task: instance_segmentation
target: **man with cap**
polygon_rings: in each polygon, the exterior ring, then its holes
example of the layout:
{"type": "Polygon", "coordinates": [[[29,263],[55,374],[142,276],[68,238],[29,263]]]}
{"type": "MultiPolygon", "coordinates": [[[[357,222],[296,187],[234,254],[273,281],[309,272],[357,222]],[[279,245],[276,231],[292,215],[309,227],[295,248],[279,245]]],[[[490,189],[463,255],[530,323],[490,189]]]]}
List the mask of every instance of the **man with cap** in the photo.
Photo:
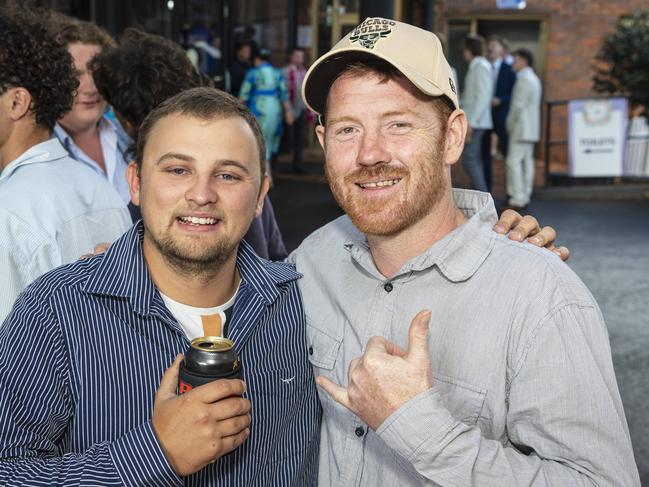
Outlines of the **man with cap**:
{"type": "Polygon", "coordinates": [[[309,68],[303,87],[306,104],[322,118],[316,133],[326,153],[326,172],[334,195],[347,214],[309,236],[290,257],[304,277],[299,282],[306,309],[309,358],[316,373],[323,410],[319,475],[320,485],[542,486],[561,485],[638,486],[639,479],[615,377],[605,324],[593,297],[575,274],[552,253],[512,241],[490,230],[497,217],[489,194],[451,188],[450,167],[460,158],[467,130],[467,118],[459,108],[450,70],[436,35],[389,19],[371,18],[363,22],[309,68]],[[403,324],[415,316],[409,328],[403,324]]]}

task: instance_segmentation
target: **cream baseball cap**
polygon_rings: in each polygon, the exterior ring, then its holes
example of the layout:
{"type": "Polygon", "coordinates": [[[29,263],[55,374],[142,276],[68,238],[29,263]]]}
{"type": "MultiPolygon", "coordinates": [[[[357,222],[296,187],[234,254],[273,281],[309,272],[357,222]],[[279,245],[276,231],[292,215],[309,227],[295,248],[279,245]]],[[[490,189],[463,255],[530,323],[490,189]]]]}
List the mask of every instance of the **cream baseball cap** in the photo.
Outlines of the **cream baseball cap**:
{"type": "Polygon", "coordinates": [[[424,93],[433,96],[447,95],[457,109],[459,105],[450,67],[443,53],[442,46],[437,36],[430,32],[408,24],[384,18],[367,18],[341,40],[327,53],[315,61],[306,74],[302,89],[303,98],[308,108],[319,114],[323,114],[325,104],[329,89],[335,80],[344,69],[354,62],[379,58],[391,64],[424,93]]]}

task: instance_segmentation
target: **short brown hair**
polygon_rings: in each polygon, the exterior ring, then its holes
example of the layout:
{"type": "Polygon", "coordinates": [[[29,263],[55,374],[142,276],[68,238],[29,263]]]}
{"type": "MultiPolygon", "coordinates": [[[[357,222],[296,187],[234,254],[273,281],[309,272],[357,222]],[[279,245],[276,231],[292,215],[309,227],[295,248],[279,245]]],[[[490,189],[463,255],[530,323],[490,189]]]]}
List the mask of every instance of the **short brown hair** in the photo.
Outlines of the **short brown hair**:
{"type": "Polygon", "coordinates": [[[59,13],[55,13],[50,16],[49,23],[49,28],[58,41],[65,45],[77,43],[101,46],[102,49],[113,47],[117,44],[107,31],[92,22],[85,21],[59,13]]]}
{"type": "Polygon", "coordinates": [[[485,41],[481,36],[477,35],[468,35],[464,40],[463,48],[467,50],[475,57],[484,55],[485,47],[485,41]]]}
{"type": "MultiPolygon", "coordinates": [[[[355,62],[340,72],[331,85],[326,99],[321,122],[324,124],[331,88],[337,79],[343,76],[350,76],[354,78],[360,78],[372,74],[380,76],[380,82],[386,82],[395,79],[407,79],[396,67],[386,61],[379,59],[368,60],[355,62]]],[[[454,102],[444,95],[438,96],[432,96],[421,93],[422,97],[428,99],[439,114],[442,126],[444,132],[446,129],[446,124],[451,114],[455,109],[454,102]]]]}
{"type": "Polygon", "coordinates": [[[150,112],[140,126],[136,146],[136,163],[139,170],[142,165],[144,150],[150,133],[157,122],[166,117],[176,114],[191,116],[204,120],[223,119],[238,117],[242,118],[251,129],[257,142],[260,167],[262,178],[265,172],[265,146],[263,133],[255,117],[240,100],[225,92],[209,87],[198,87],[186,90],[164,101],[150,112]]]}

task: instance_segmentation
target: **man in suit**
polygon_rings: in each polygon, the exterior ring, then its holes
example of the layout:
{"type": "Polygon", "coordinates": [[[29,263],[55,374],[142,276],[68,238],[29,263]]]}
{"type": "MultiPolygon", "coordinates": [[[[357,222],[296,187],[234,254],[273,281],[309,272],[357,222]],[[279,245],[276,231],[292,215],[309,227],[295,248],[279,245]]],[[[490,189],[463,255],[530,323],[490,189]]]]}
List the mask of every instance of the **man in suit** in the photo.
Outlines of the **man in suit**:
{"type": "Polygon", "coordinates": [[[506,120],[506,126],[509,136],[509,148],[506,160],[506,185],[509,206],[514,208],[523,208],[529,204],[531,197],[534,179],[535,163],[533,152],[535,143],[539,141],[540,133],[541,82],[532,69],[533,59],[531,52],[526,49],[519,49],[513,53],[514,57],[513,69],[517,76],[512,95],[509,114],[506,120]]]}
{"type": "Polygon", "coordinates": [[[464,59],[469,64],[465,79],[463,96],[461,102],[461,106],[467,117],[468,127],[464,149],[462,155],[462,163],[471,180],[473,189],[481,191],[488,191],[487,183],[485,179],[484,164],[481,153],[481,143],[483,135],[492,128],[491,111],[491,100],[493,87],[490,64],[484,56],[484,41],[482,37],[470,35],[465,38],[463,50],[464,59]]]}
{"type": "Polygon", "coordinates": [[[498,150],[503,157],[507,154],[508,138],[505,123],[509,111],[511,95],[516,78],[511,65],[506,58],[507,50],[505,40],[498,36],[489,36],[487,46],[487,57],[490,63],[493,83],[493,97],[491,101],[491,109],[493,129],[485,132],[482,139],[482,156],[484,163],[486,184],[490,192],[492,184],[492,134],[496,133],[498,141],[498,150]]]}

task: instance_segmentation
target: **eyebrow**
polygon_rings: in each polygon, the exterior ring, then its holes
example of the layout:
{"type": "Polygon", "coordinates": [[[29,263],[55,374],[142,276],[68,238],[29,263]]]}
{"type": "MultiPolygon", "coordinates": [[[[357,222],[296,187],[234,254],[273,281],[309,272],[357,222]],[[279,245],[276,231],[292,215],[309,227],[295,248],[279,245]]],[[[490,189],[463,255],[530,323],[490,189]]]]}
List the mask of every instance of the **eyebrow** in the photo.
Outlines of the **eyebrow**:
{"type": "Polygon", "coordinates": [[[168,152],[163,155],[157,160],[155,164],[157,165],[167,161],[168,160],[173,159],[180,160],[188,162],[193,162],[196,160],[192,157],[181,153],[168,152]]]}
{"type": "MultiPolygon", "coordinates": [[[[196,159],[191,156],[185,154],[179,153],[170,152],[163,155],[157,160],[155,164],[158,165],[165,162],[169,160],[179,160],[191,163],[195,163],[196,159]]],[[[238,161],[227,159],[218,159],[213,161],[220,166],[233,166],[238,168],[248,174],[251,172],[245,165],[238,161]]]]}
{"type": "MultiPolygon", "coordinates": [[[[381,114],[379,118],[401,117],[406,116],[412,116],[422,118],[418,115],[413,113],[409,113],[404,111],[400,111],[396,110],[397,111],[392,111],[381,114]]],[[[326,122],[328,124],[333,124],[337,123],[350,121],[355,122],[357,118],[349,116],[344,116],[331,119],[327,119],[326,122]]]]}

